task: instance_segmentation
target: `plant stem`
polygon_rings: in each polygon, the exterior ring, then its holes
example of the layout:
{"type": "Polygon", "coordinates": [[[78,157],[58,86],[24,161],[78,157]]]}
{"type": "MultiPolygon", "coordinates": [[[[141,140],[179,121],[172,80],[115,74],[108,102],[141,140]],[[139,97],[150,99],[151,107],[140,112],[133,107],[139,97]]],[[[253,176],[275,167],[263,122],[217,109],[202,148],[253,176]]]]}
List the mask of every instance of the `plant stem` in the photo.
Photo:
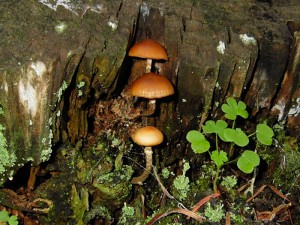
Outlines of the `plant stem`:
{"type": "Polygon", "coordinates": [[[256,132],[253,133],[248,135],[248,137],[250,137],[256,134],[256,132]]]}
{"type": "Polygon", "coordinates": [[[235,159],[224,163],[223,165],[227,165],[237,161],[239,159],[237,158],[235,159]]]}
{"type": "Polygon", "coordinates": [[[218,193],[217,182],[219,178],[219,175],[220,169],[217,165],[217,169],[215,178],[213,182],[213,187],[214,193],[218,193]]]}
{"type": "Polygon", "coordinates": [[[215,134],[216,138],[215,136],[216,142],[216,149],[219,153],[218,140],[218,134],[217,133],[215,134]]]}
{"type": "Polygon", "coordinates": [[[233,155],[233,148],[234,144],[233,141],[230,145],[229,154],[229,158],[230,160],[233,155]]]}
{"type": "MultiPolygon", "coordinates": [[[[233,153],[233,148],[234,144],[233,141],[230,145],[229,154],[229,159],[232,157],[234,152],[233,153]]],[[[232,127],[232,129],[235,129],[235,121],[237,120],[233,120],[232,127]]]]}

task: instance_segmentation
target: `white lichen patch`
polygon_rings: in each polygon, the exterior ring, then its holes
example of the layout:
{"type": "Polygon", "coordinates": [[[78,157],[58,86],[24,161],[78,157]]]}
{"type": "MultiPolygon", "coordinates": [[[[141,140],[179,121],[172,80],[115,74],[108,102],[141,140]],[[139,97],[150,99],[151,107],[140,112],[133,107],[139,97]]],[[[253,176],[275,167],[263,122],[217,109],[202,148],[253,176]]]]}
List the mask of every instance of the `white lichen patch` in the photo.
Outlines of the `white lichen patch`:
{"type": "Polygon", "coordinates": [[[143,2],[140,7],[140,12],[144,20],[147,18],[145,17],[148,17],[150,13],[150,9],[145,2],[143,2]]]}
{"type": "Polygon", "coordinates": [[[164,7],[161,1],[158,8],[159,9],[160,15],[161,16],[163,17],[164,15],[164,7]]]}
{"type": "Polygon", "coordinates": [[[27,109],[29,114],[33,117],[36,115],[38,107],[37,93],[35,88],[30,82],[25,80],[26,81],[20,81],[20,83],[18,85],[18,91],[20,103],[23,104],[24,108],[27,109]]]}
{"type": "Polygon", "coordinates": [[[219,41],[219,43],[217,47],[217,51],[221,54],[224,54],[225,52],[226,47],[224,42],[223,41],[219,41]]]}
{"type": "Polygon", "coordinates": [[[283,118],[284,113],[286,105],[285,107],[285,104],[283,100],[280,100],[278,104],[274,105],[274,108],[273,106],[272,111],[276,111],[276,109],[279,113],[278,116],[278,121],[281,121],[283,118]]]}
{"type": "Polygon", "coordinates": [[[51,8],[51,9],[56,11],[59,5],[60,6],[61,6],[73,12],[77,9],[77,7],[74,3],[74,1],[70,0],[53,0],[55,1],[47,0],[38,0],[38,2],[39,2],[50,8],[51,8]]]}
{"type": "Polygon", "coordinates": [[[288,113],[288,115],[297,116],[300,114],[300,98],[297,98],[296,101],[297,104],[296,105],[294,104],[290,109],[288,113]]]}
{"type": "Polygon", "coordinates": [[[44,162],[48,160],[49,160],[50,157],[52,152],[52,144],[53,134],[51,129],[49,129],[49,136],[47,138],[43,138],[42,141],[42,142],[45,146],[45,148],[41,151],[41,155],[40,158],[42,162],[44,162]]]}
{"type": "Polygon", "coordinates": [[[115,31],[116,30],[118,26],[118,22],[108,21],[108,23],[107,23],[110,28],[111,26],[112,31],[115,31]]]}
{"type": "Polygon", "coordinates": [[[39,3],[41,3],[46,6],[55,11],[56,11],[59,6],[63,7],[68,10],[77,15],[78,17],[79,13],[79,11],[83,12],[81,16],[83,16],[88,9],[89,9],[94,12],[99,13],[101,13],[103,9],[103,5],[102,4],[90,5],[89,4],[87,1],[77,0],[79,1],[69,0],[38,0],[39,3]]]}
{"type": "Polygon", "coordinates": [[[108,20],[107,25],[113,30],[111,31],[115,31],[118,27],[118,23],[119,23],[118,19],[114,16],[110,16],[108,20]]]}
{"type": "Polygon", "coordinates": [[[57,101],[58,103],[61,99],[62,95],[64,91],[65,90],[66,90],[68,86],[66,81],[63,81],[61,86],[56,94],[57,96],[57,101]]]}
{"type": "Polygon", "coordinates": [[[34,70],[37,76],[42,76],[47,70],[45,63],[44,63],[41,61],[38,61],[31,63],[30,68],[34,70]]]}
{"type": "Polygon", "coordinates": [[[60,34],[61,33],[62,33],[67,29],[67,25],[66,22],[59,22],[55,27],[55,31],[60,34]]]}
{"type": "Polygon", "coordinates": [[[242,42],[246,45],[251,45],[249,44],[256,45],[257,45],[257,42],[255,38],[247,35],[248,34],[240,34],[239,36],[242,42]]]}

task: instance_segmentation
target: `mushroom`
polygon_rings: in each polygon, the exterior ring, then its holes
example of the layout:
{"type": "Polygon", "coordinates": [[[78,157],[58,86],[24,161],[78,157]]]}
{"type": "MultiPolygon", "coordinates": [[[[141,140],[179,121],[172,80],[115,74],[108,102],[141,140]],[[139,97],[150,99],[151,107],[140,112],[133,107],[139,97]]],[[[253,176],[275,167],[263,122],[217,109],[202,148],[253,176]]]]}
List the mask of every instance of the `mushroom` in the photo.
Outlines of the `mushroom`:
{"type": "Polygon", "coordinates": [[[153,126],[147,126],[137,129],[131,136],[132,140],[137,144],[143,146],[145,146],[144,150],[146,161],[146,166],[144,171],[141,175],[137,177],[133,177],[131,181],[132,184],[137,184],[142,185],[143,183],[148,177],[152,168],[152,153],[153,155],[152,147],[158,145],[162,143],[164,138],[162,132],[158,129],[153,126]]]}
{"type": "Polygon", "coordinates": [[[167,60],[168,58],[167,53],[165,49],[161,44],[154,40],[150,39],[145,39],[145,40],[138,42],[134,45],[133,45],[129,51],[128,55],[134,57],[143,58],[147,59],[146,68],[146,73],[151,72],[152,60],[152,59],[161,60],[167,60]]]}
{"type": "Polygon", "coordinates": [[[131,95],[138,97],[140,97],[150,99],[148,109],[142,113],[144,114],[142,115],[151,115],[154,113],[156,106],[156,99],[161,98],[175,94],[174,93],[174,89],[172,83],[165,77],[151,72],[143,75],[135,80],[132,84],[130,90],[131,95]]]}

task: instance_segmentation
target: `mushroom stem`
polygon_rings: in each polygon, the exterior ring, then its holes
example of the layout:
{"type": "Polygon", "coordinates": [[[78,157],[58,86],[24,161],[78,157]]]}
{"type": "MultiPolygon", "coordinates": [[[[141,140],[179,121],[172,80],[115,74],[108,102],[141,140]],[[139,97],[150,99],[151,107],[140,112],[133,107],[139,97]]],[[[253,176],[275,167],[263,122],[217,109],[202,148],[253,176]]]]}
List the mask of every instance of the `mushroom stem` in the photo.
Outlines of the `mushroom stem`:
{"type": "Polygon", "coordinates": [[[154,114],[156,107],[156,101],[155,99],[151,99],[149,102],[147,107],[148,107],[145,111],[141,112],[141,116],[149,116],[154,114]]]}
{"type": "Polygon", "coordinates": [[[152,64],[152,59],[147,59],[146,62],[146,73],[147,73],[151,72],[152,64]]]}
{"type": "Polygon", "coordinates": [[[144,171],[141,175],[137,177],[133,177],[131,181],[132,184],[136,184],[143,185],[143,182],[149,177],[152,167],[152,153],[153,155],[152,147],[145,147],[144,151],[146,159],[146,166],[144,171]]]}

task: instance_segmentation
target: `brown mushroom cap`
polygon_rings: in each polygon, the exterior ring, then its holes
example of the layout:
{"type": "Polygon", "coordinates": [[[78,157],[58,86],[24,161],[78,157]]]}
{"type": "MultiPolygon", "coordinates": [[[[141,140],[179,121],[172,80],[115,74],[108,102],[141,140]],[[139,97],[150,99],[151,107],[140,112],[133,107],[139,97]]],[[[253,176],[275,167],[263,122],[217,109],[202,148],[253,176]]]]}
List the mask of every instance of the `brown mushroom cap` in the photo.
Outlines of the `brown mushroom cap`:
{"type": "Polygon", "coordinates": [[[163,133],[158,129],[152,126],[147,126],[139,129],[134,132],[131,137],[136,144],[143,146],[150,147],[158,145],[162,143],[164,138],[163,135],[163,133]]]}
{"type": "Polygon", "coordinates": [[[174,94],[174,89],[172,83],[165,77],[151,72],[143,75],[135,80],[132,84],[130,89],[130,93],[134,96],[146,98],[151,99],[155,99],[165,97],[174,94]]]}
{"type": "Polygon", "coordinates": [[[151,39],[146,39],[144,40],[139,42],[132,46],[132,47],[129,51],[128,55],[134,57],[144,58],[149,59],[161,59],[166,60],[168,59],[166,50],[165,49],[160,43],[151,39]]]}

